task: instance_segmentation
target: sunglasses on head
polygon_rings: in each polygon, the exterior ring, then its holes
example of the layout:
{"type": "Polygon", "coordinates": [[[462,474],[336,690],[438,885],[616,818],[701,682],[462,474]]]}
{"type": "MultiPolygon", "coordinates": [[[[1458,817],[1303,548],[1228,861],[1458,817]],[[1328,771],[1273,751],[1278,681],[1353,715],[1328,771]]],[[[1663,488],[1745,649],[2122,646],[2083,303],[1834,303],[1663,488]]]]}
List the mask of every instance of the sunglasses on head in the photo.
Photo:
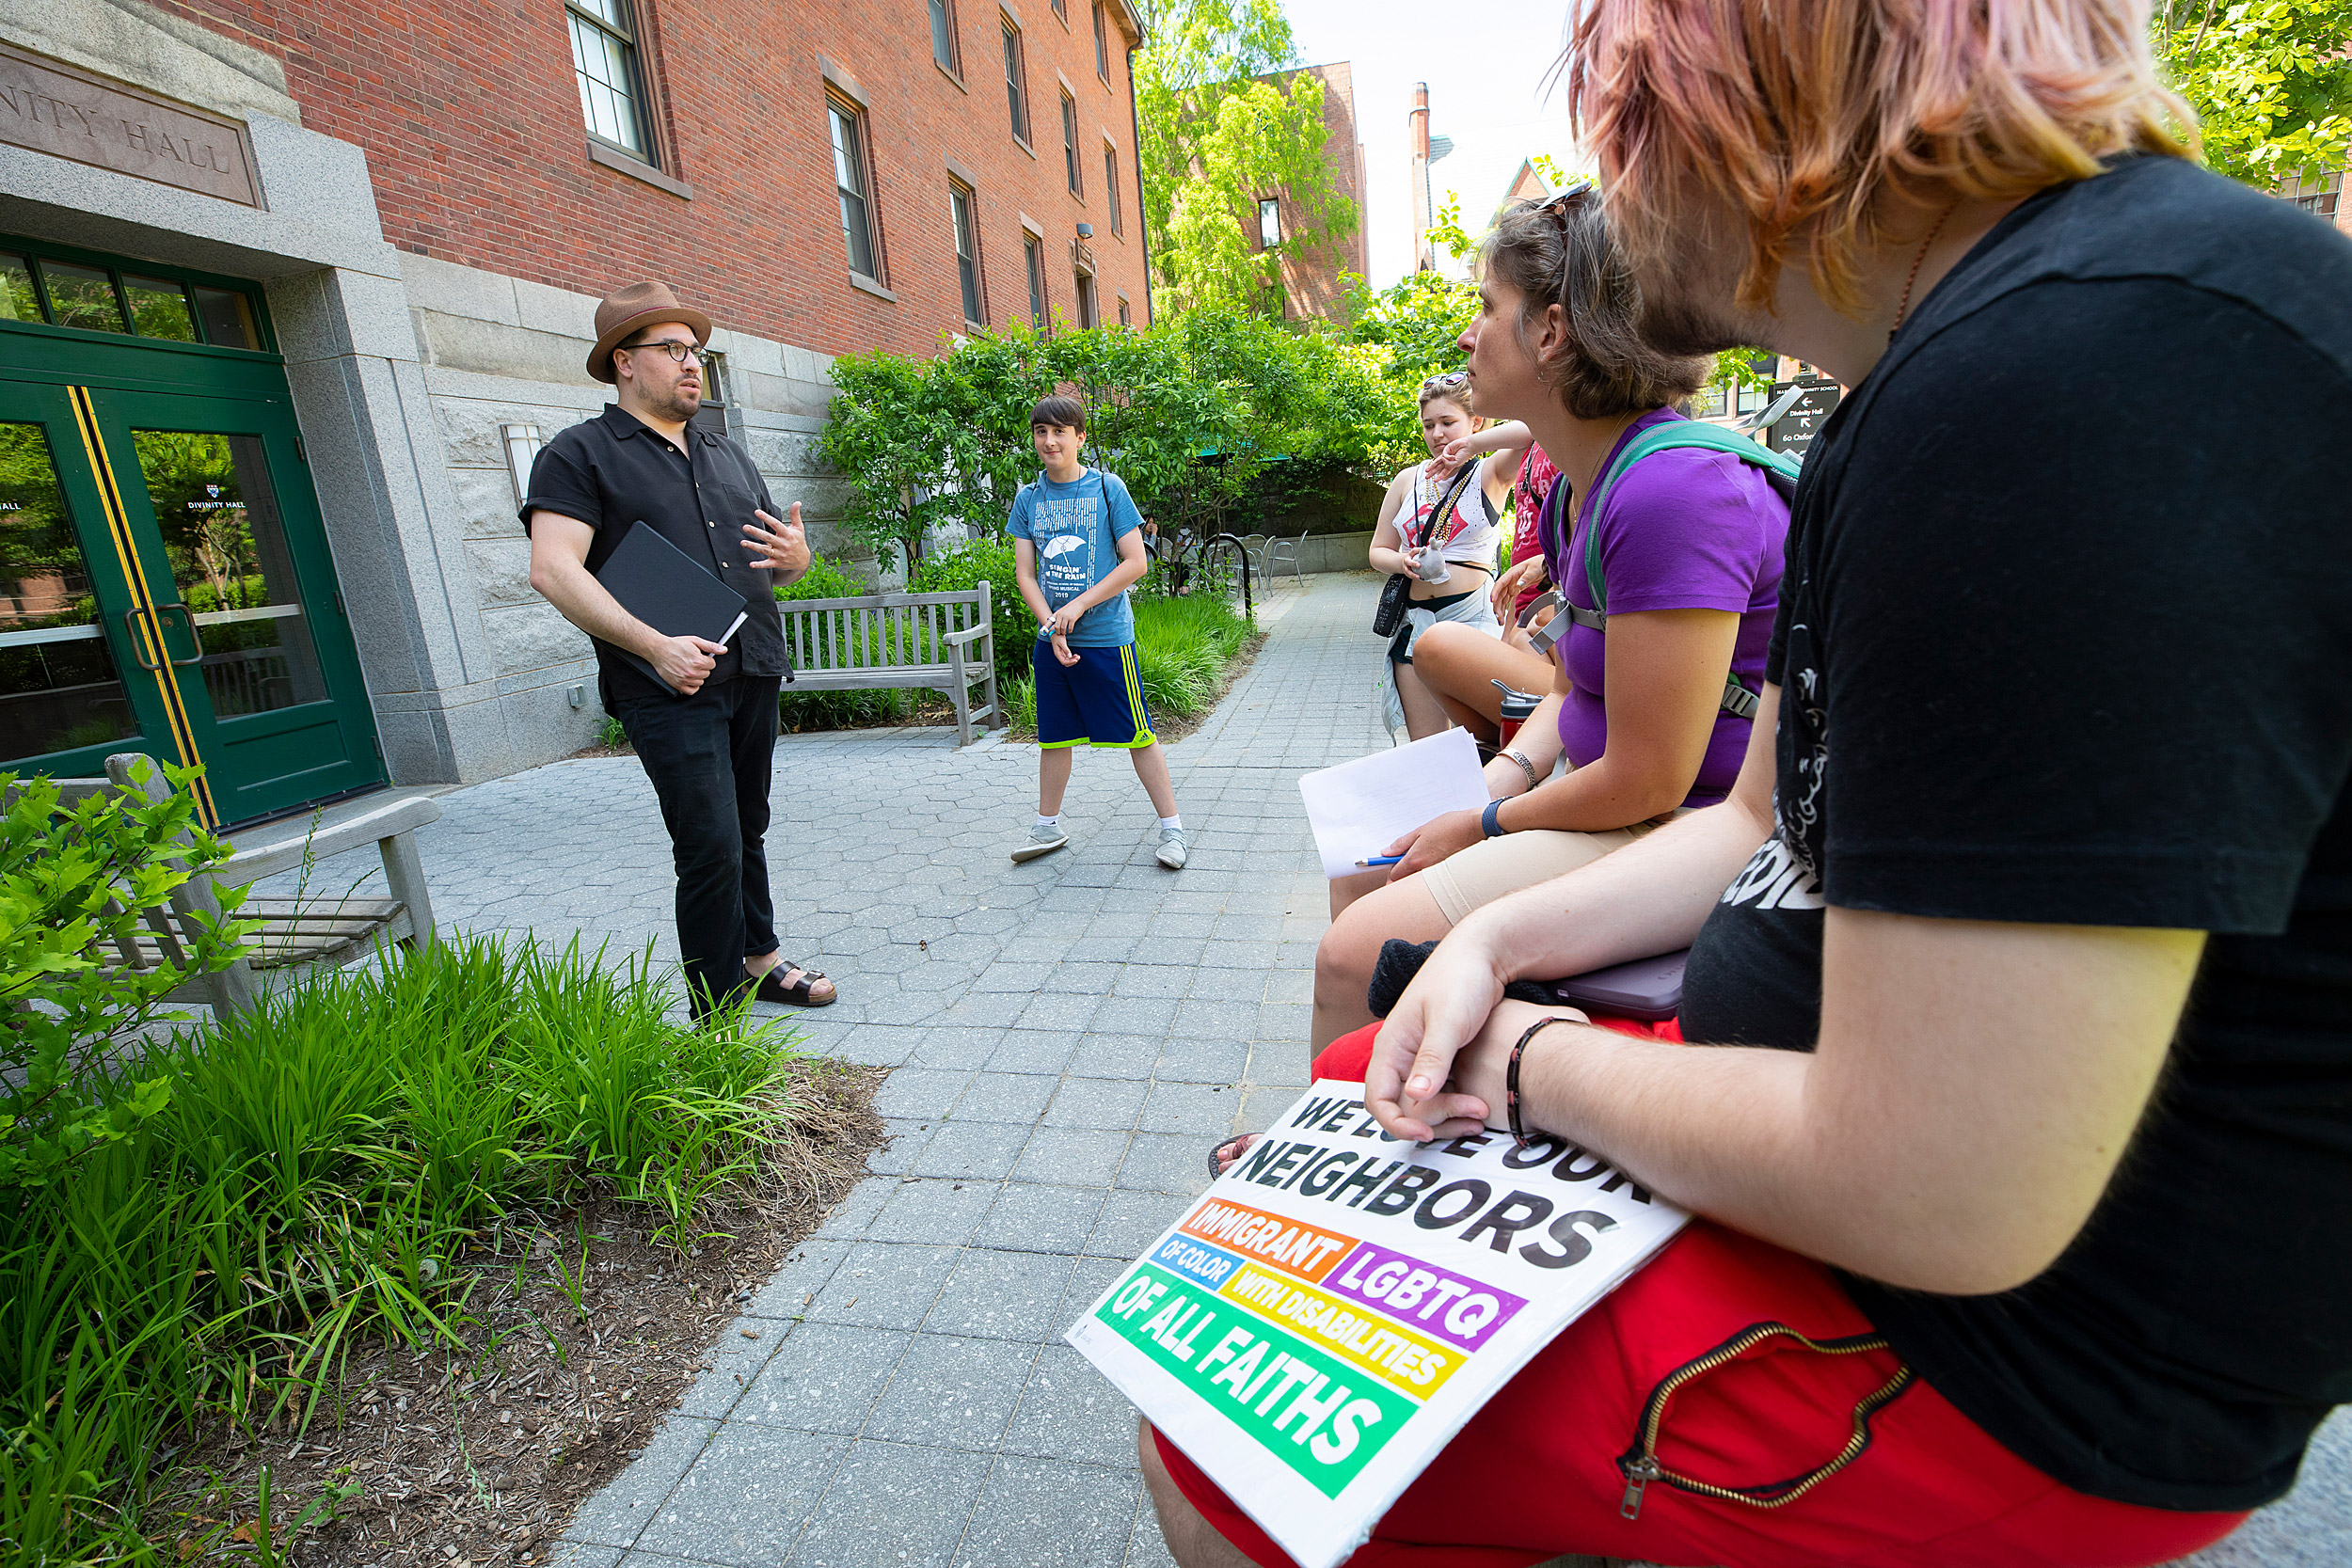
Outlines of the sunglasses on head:
{"type": "Polygon", "coordinates": [[[1422,391],[1452,389],[1466,385],[1469,374],[1465,370],[1430,376],[1422,385],[1422,391]]]}
{"type": "Polygon", "coordinates": [[[1553,197],[1541,203],[1537,210],[1559,220],[1565,232],[1567,214],[1572,207],[1580,205],[1597,194],[1597,187],[1591,181],[1580,181],[1567,186],[1553,197]]]}

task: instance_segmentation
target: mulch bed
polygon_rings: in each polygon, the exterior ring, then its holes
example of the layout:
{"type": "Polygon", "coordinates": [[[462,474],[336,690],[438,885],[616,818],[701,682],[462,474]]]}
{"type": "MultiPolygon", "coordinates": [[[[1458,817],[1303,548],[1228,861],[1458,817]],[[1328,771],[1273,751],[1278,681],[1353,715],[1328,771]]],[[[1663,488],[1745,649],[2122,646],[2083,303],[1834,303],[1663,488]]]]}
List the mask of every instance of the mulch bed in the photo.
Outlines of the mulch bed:
{"type": "Polygon", "coordinates": [[[604,1201],[560,1214],[509,1217],[462,1266],[471,1272],[458,1349],[443,1343],[416,1351],[373,1339],[356,1351],[304,1433],[284,1417],[265,1432],[220,1431],[173,1456],[182,1491],[150,1534],[174,1561],[281,1561],[317,1568],[528,1564],[542,1560],[580,1504],[637,1456],[743,1306],[857,1180],[883,1129],[870,1103],[882,1071],[812,1059],[797,1087],[813,1108],[761,1181],[722,1195],[706,1212],[706,1238],[686,1256],[648,1242],[656,1219],[646,1209],[604,1201]],[[269,1468],[279,1560],[257,1552],[256,1501],[262,1467],[269,1468]],[[559,1280],[559,1261],[577,1271],[583,1233],[589,1249],[580,1313],[559,1280]],[[288,1539],[287,1527],[321,1498],[334,1507],[288,1539]]]}

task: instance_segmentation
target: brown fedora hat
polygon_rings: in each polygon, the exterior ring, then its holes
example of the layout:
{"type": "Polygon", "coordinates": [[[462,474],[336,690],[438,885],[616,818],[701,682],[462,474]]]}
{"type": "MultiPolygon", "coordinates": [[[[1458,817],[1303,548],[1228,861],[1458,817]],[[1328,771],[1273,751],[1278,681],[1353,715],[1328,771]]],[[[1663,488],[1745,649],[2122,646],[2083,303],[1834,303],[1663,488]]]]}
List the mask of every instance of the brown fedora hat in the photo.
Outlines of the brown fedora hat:
{"type": "Polygon", "coordinates": [[[628,284],[600,302],[595,318],[598,338],[586,361],[587,373],[600,382],[612,383],[617,380],[612,366],[612,353],[621,341],[634,332],[648,325],[674,322],[689,325],[694,332],[698,343],[707,343],[712,330],[711,320],[703,312],[681,305],[668,286],[656,280],[628,284]]]}

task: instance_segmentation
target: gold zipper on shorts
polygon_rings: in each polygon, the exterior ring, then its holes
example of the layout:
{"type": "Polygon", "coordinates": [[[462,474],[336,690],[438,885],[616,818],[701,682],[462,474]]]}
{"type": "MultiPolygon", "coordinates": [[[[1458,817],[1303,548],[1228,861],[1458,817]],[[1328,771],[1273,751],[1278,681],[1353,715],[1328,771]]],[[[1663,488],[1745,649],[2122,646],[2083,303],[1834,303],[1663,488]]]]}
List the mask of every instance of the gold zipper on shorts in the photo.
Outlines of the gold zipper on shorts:
{"type": "Polygon", "coordinates": [[[1820,1354],[1853,1354],[1890,1348],[1884,1336],[1868,1335],[1817,1340],[1778,1323],[1761,1323],[1743,1329],[1719,1346],[1665,1375],[1651,1391],[1643,1410],[1635,1445],[1616,1460],[1627,1484],[1620,1509],[1621,1518],[1638,1519],[1647,1485],[1656,1481],[1701,1496],[1767,1509],[1777,1508],[1796,1499],[1860,1457],[1870,1444],[1870,1417],[1910,1386],[1915,1376],[1908,1365],[1901,1365],[1886,1382],[1854,1405],[1852,1432],[1840,1450],[1828,1463],[1790,1480],[1752,1487],[1724,1487],[1669,1471],[1658,1460],[1657,1448],[1668,1402],[1683,1386],[1720,1368],[1772,1338],[1786,1337],[1820,1354]]]}

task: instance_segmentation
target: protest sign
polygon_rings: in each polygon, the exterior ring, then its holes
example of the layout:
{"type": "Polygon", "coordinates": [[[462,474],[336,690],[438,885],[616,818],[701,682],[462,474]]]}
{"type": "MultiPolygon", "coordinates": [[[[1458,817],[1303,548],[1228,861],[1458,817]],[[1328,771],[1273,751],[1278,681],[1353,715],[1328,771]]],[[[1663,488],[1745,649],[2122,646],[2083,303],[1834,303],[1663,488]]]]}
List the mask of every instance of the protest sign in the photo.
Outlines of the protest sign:
{"type": "Polygon", "coordinates": [[[1559,1138],[1541,1135],[1523,1150],[1497,1131],[1422,1146],[1390,1138],[1362,1108],[1360,1084],[1319,1082],[1107,1290],[1066,1337],[1304,1568],[1333,1568],[1358,1547],[1391,1504],[1484,1402],[1546,1343],[1668,1241],[1689,1217],[1592,1154],[1559,1138]]]}

